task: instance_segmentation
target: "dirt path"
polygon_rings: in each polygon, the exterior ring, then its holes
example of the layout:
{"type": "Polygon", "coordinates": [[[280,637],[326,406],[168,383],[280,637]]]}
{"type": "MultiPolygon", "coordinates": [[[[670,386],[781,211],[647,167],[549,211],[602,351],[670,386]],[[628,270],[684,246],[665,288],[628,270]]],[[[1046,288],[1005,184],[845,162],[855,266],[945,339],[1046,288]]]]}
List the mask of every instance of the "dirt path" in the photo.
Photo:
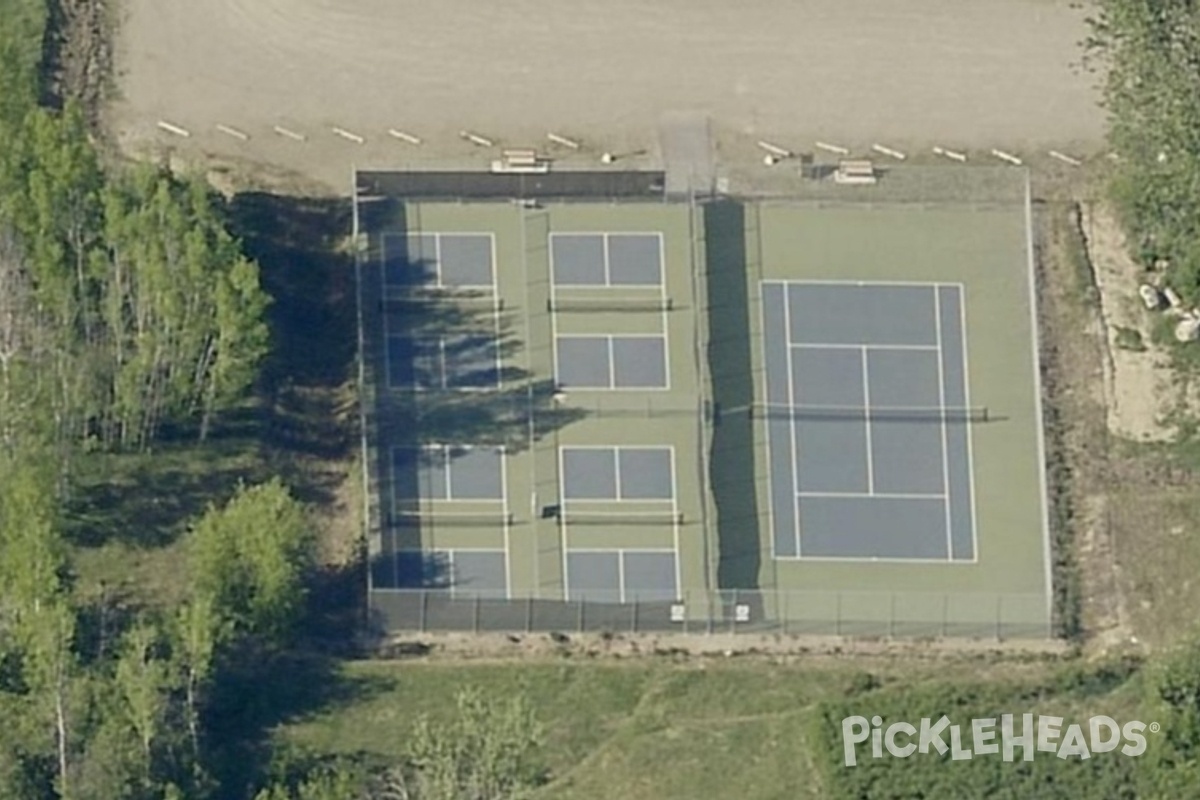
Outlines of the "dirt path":
{"type": "Polygon", "coordinates": [[[457,0],[355,0],[125,0],[117,50],[120,95],[111,123],[125,145],[136,148],[160,139],[153,126],[163,118],[191,129],[193,137],[175,142],[180,148],[273,163],[342,185],[352,164],[411,166],[427,159],[481,158],[455,136],[466,127],[508,143],[541,142],[552,128],[618,152],[654,146],[662,115],[682,110],[708,113],[722,138],[770,136],[804,148],[818,138],[862,147],[883,139],[894,145],[1090,149],[1099,142],[1103,124],[1090,77],[1076,67],[1086,12],[1059,0],[819,0],[718,2],[714,0],[511,0],[494,4],[457,0]],[[387,137],[388,127],[410,130],[427,140],[419,150],[387,137]],[[271,133],[276,124],[296,129],[310,137],[303,145],[271,133]],[[365,146],[339,139],[329,129],[335,124],[367,137],[365,146]],[[218,122],[249,132],[249,143],[214,132],[218,122]]]}

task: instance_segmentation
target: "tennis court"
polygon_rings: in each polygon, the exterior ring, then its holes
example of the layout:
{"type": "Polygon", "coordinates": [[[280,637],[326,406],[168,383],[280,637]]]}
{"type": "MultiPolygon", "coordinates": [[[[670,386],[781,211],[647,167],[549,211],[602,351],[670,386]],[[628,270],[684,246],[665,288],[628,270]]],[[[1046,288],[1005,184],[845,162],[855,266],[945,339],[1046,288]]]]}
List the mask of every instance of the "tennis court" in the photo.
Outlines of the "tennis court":
{"type": "Polygon", "coordinates": [[[762,283],[767,405],[762,409],[767,420],[774,557],[974,561],[975,555],[969,425],[985,420],[986,411],[969,408],[964,357],[964,312],[961,285],[770,281],[762,283]]]}
{"type": "MultiPolygon", "coordinates": [[[[676,629],[697,624],[834,633],[937,635],[1048,630],[1051,596],[1028,207],[1023,191],[994,203],[874,201],[864,188],[842,204],[791,199],[684,202],[458,202],[407,200],[377,205],[366,223],[364,333],[374,397],[366,432],[369,493],[379,498],[378,531],[371,544],[373,609],[392,625],[461,629],[676,629]]],[[[981,181],[1022,187],[1020,173],[986,172],[981,181]]]]}

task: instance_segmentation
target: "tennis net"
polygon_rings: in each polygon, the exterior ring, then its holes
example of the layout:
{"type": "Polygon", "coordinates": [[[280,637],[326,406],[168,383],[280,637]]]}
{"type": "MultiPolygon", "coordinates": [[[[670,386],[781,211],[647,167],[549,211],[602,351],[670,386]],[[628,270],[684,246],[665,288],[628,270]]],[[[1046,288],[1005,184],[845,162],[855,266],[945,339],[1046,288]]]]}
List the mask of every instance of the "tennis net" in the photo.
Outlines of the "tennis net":
{"type": "Polygon", "coordinates": [[[624,298],[602,297],[557,297],[547,301],[547,311],[556,312],[600,313],[605,312],[611,313],[646,312],[655,313],[675,310],[673,298],[624,298]]]}
{"type": "Polygon", "coordinates": [[[987,422],[991,419],[988,407],[852,407],[807,405],[795,406],[776,404],[758,404],[750,408],[751,416],[757,418],[778,418],[802,420],[846,420],[924,422],[987,422]]]}

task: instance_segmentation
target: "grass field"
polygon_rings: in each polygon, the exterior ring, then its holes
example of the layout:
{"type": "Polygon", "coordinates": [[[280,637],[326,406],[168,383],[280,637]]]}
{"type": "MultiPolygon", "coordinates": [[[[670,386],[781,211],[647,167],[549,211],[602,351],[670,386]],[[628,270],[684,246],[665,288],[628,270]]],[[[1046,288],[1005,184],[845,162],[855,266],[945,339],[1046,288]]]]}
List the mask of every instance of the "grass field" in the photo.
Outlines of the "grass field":
{"type": "Polygon", "coordinates": [[[1008,661],[996,664],[973,659],[913,660],[813,658],[803,664],[774,663],[754,657],[677,663],[665,658],[632,662],[414,663],[347,663],[337,678],[348,687],[344,703],[278,727],[275,741],[323,752],[366,754],[385,763],[400,758],[416,715],[426,713],[437,719],[452,709],[454,692],[470,685],[494,696],[525,695],[546,731],[542,756],[552,781],[535,796],[576,800],[689,800],[700,797],[776,800],[831,797],[831,764],[816,763],[832,740],[840,751],[840,733],[820,727],[820,712],[846,702],[870,710],[877,685],[894,700],[893,686],[916,693],[933,690],[959,696],[967,706],[989,695],[978,688],[991,679],[1017,711],[1050,708],[1066,717],[1103,711],[1121,716],[1134,700],[1127,693],[1089,685],[1077,693],[1048,661],[1008,661]],[[1035,698],[1025,692],[1042,685],[1035,698]]]}

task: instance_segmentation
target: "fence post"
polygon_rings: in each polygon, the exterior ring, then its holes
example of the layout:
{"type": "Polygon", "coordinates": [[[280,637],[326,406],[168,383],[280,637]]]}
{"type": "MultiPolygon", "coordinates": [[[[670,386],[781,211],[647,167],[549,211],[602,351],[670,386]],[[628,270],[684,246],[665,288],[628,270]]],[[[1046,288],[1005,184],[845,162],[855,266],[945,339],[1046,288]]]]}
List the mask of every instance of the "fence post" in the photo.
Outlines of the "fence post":
{"type": "Polygon", "coordinates": [[[425,590],[421,590],[421,594],[419,627],[421,632],[423,633],[427,632],[427,618],[428,592],[425,590]]]}
{"type": "Polygon", "coordinates": [[[576,633],[582,633],[584,629],[585,619],[585,613],[586,599],[581,598],[579,602],[579,610],[577,618],[577,626],[576,633]]]}
{"type": "Polygon", "coordinates": [[[732,609],[733,613],[730,617],[730,633],[737,634],[737,619],[739,603],[739,591],[735,588],[732,593],[732,609]]]}
{"type": "Polygon", "coordinates": [[[480,597],[477,593],[474,597],[473,610],[473,632],[477,635],[480,631],[480,621],[481,601],[480,597]]]}
{"type": "Polygon", "coordinates": [[[707,609],[705,630],[708,635],[713,634],[715,621],[715,610],[723,607],[723,597],[719,589],[710,595],[709,600],[709,608],[707,609]],[[715,604],[712,602],[715,596],[715,604]]]}
{"type": "Polygon", "coordinates": [[[533,608],[534,600],[533,596],[526,597],[526,618],[525,631],[528,635],[532,630],[533,622],[533,608]]]}
{"type": "Polygon", "coordinates": [[[777,586],[774,590],[776,597],[776,603],[781,619],[782,631],[784,635],[788,635],[789,631],[789,600],[790,592],[784,590],[780,590],[777,586]]]}
{"type": "Polygon", "coordinates": [[[630,629],[632,633],[637,633],[638,629],[638,614],[640,606],[640,601],[635,598],[631,610],[631,624],[630,629]]]}
{"type": "Polygon", "coordinates": [[[941,631],[942,638],[946,638],[948,634],[948,595],[944,594],[942,596],[942,633],[941,631]]]}

